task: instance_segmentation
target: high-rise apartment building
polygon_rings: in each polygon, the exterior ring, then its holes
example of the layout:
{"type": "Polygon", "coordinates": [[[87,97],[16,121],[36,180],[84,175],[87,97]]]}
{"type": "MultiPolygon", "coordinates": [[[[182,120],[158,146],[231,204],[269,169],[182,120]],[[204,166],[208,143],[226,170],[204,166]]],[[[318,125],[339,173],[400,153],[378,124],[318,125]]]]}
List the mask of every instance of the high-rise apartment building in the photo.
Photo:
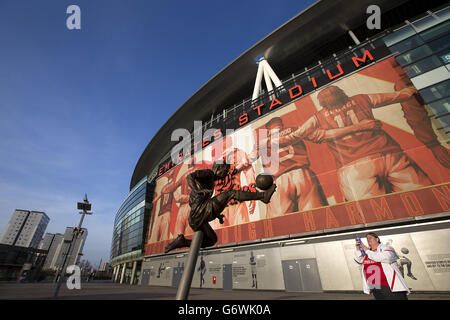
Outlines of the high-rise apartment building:
{"type": "Polygon", "coordinates": [[[103,262],[100,267],[99,271],[108,271],[110,267],[110,266],[109,262],[103,262]]]}
{"type": "Polygon", "coordinates": [[[44,237],[40,242],[38,249],[44,250],[48,251],[50,248],[53,242],[55,235],[55,234],[50,233],[46,233],[44,237]]]}
{"type": "Polygon", "coordinates": [[[13,214],[4,231],[0,237],[0,243],[17,246],[33,248],[38,248],[43,235],[50,219],[44,212],[16,209],[13,214]]]}
{"type": "Polygon", "coordinates": [[[46,259],[44,264],[43,269],[51,269],[55,270],[57,268],[56,263],[58,259],[64,239],[63,235],[59,233],[53,234],[47,232],[38,249],[46,250],[48,251],[46,259]]]}
{"type": "Polygon", "coordinates": [[[71,248],[70,256],[66,262],[66,266],[73,265],[78,265],[82,254],[83,249],[88,233],[87,229],[82,228],[80,233],[77,238],[73,239],[74,235],[73,234],[75,228],[71,227],[67,227],[62,240],[61,247],[57,256],[55,264],[56,268],[61,268],[63,264],[68,251],[70,242],[73,241],[71,248]]]}

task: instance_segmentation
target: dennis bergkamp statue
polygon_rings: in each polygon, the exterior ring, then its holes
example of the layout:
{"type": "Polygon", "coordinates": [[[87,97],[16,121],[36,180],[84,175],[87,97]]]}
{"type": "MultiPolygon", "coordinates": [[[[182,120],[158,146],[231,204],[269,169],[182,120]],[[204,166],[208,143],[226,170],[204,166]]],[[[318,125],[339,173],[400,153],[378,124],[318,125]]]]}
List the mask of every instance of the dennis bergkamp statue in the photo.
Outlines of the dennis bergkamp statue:
{"type": "MultiPolygon", "coordinates": [[[[222,225],[224,216],[222,213],[230,200],[234,199],[240,202],[244,201],[259,200],[267,204],[275,191],[276,187],[271,176],[265,175],[258,176],[257,187],[266,190],[262,192],[256,191],[256,192],[236,190],[227,190],[213,197],[215,182],[225,178],[230,169],[230,165],[226,163],[221,163],[215,162],[211,169],[197,170],[187,176],[187,181],[191,191],[189,200],[190,212],[188,218],[188,222],[191,228],[195,231],[202,231],[204,236],[202,241],[201,248],[212,246],[217,242],[217,236],[215,232],[209,224],[209,222],[217,218],[222,225]]],[[[165,254],[177,248],[190,247],[192,239],[186,239],[183,234],[179,234],[176,239],[165,248],[165,254]]]]}

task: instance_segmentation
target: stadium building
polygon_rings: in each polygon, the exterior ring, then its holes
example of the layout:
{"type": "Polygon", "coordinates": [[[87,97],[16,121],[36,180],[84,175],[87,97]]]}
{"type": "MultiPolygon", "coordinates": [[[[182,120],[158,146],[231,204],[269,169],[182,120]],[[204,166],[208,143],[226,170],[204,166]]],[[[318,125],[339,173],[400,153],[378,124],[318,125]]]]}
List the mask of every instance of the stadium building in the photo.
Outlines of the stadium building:
{"type": "Polygon", "coordinates": [[[194,234],[187,223],[189,191],[185,176],[194,170],[207,167],[220,158],[229,161],[232,167],[227,179],[216,186],[216,192],[231,188],[255,191],[255,177],[263,172],[272,174],[278,187],[270,203],[255,202],[231,203],[224,211],[225,223],[210,222],[218,237],[217,245],[200,250],[192,286],[228,290],[251,289],[298,291],[362,291],[360,267],[353,259],[356,233],[364,239],[366,233],[372,231],[395,250],[399,258],[397,263],[409,287],[415,291],[450,291],[450,155],[448,151],[450,92],[450,8],[445,1],[363,0],[318,1],[275,30],[228,65],[199,89],[172,115],[151,140],[138,161],[131,179],[130,192],[117,212],[112,241],[111,264],[116,282],[156,286],[178,286],[187,256],[187,249],[180,249],[164,254],[164,248],[181,232],[188,238],[194,234]],[[278,130],[278,143],[268,141],[267,136],[274,129],[278,130]],[[179,141],[169,141],[176,128],[181,132],[179,141]]]}

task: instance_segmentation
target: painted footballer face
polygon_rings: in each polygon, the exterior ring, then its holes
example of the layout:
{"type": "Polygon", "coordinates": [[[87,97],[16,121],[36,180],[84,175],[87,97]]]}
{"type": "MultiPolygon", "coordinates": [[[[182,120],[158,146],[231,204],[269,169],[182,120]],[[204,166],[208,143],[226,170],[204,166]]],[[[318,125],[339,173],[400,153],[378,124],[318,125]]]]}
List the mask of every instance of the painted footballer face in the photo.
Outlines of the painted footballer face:
{"type": "Polygon", "coordinates": [[[284,125],[282,119],[277,117],[278,118],[274,118],[266,124],[266,129],[270,130],[268,131],[274,130],[278,130],[280,131],[284,129],[284,125]]]}
{"type": "Polygon", "coordinates": [[[275,123],[271,125],[268,128],[269,131],[274,130],[282,131],[284,128],[282,124],[280,123],[275,123]]]}
{"type": "Polygon", "coordinates": [[[337,109],[341,107],[346,104],[349,98],[348,97],[343,90],[336,86],[330,86],[320,91],[317,97],[321,106],[329,110],[337,109]]]}

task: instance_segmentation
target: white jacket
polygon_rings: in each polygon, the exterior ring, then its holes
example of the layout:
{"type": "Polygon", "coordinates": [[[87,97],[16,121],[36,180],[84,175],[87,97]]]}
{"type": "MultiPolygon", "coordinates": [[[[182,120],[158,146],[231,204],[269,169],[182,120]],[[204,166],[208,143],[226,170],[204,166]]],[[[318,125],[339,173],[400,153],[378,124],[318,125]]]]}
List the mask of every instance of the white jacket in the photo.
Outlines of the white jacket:
{"type": "MultiPolygon", "coordinates": [[[[408,291],[407,292],[409,295],[410,291],[397,266],[398,257],[395,252],[392,248],[384,244],[379,244],[376,251],[367,250],[366,253],[368,258],[376,262],[381,262],[382,268],[392,292],[408,291]]],[[[370,290],[365,275],[364,268],[361,268],[362,277],[363,285],[363,290],[365,294],[370,294],[370,290]]],[[[362,264],[365,257],[363,257],[359,249],[354,252],[354,258],[357,263],[362,264]]]]}

